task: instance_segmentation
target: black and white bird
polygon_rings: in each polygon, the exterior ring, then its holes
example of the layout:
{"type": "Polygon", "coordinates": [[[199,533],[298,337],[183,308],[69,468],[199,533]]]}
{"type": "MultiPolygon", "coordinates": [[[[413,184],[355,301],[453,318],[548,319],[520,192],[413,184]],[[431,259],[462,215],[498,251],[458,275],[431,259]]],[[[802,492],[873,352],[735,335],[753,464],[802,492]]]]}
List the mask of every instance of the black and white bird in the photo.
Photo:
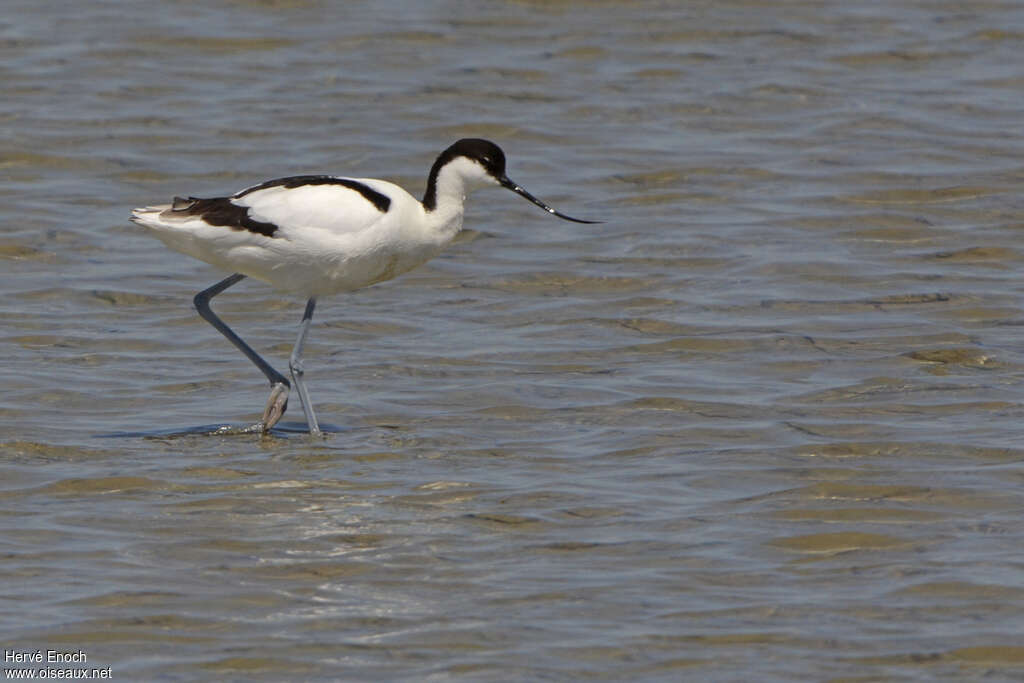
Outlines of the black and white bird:
{"type": "Polygon", "coordinates": [[[551,208],[508,178],[504,153],[495,143],[481,139],[461,139],[442,152],[431,167],[422,202],[395,184],[381,180],[315,175],[280,178],[249,187],[231,196],[214,198],[176,197],[171,204],[135,208],[131,220],[147,229],[171,248],[233,273],[195,296],[194,302],[199,314],[225,336],[261,370],[273,387],[258,428],[264,434],[278,422],[286,410],[291,383],[253,350],[210,309],[210,299],[248,276],[268,283],[276,289],[303,296],[308,300],[288,366],[300,399],[310,434],[321,433],[303,378],[302,351],[318,297],[350,291],[393,278],[433,258],[445,248],[462,228],[465,194],[477,188],[498,185],[514,192],[561,219],[582,223],[598,222],[573,218],[551,208]]]}

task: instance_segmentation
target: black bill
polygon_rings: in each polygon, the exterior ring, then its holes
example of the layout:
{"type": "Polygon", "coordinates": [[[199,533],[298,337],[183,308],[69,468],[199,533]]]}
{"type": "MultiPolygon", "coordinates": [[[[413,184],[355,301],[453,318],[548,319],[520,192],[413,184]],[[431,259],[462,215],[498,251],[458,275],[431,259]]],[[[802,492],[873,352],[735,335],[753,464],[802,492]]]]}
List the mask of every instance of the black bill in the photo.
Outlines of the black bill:
{"type": "Polygon", "coordinates": [[[520,195],[546,211],[562,219],[569,221],[586,224],[591,224],[600,223],[600,221],[585,220],[571,217],[558,211],[547,205],[543,202],[512,181],[506,175],[498,180],[502,186],[520,195]]]}

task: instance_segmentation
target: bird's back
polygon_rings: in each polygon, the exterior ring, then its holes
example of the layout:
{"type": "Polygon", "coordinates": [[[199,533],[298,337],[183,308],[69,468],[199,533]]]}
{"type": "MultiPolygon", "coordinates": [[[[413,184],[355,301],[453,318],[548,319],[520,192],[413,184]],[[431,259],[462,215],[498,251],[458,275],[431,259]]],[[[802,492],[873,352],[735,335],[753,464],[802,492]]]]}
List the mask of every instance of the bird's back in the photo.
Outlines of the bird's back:
{"type": "Polygon", "coordinates": [[[170,247],[224,269],[249,275],[281,289],[311,296],[351,290],[384,280],[411,269],[435,255],[447,242],[428,229],[420,202],[396,185],[384,181],[323,176],[298,176],[269,181],[220,199],[177,198],[173,204],[146,207],[134,210],[132,220],[146,227],[170,247]]]}

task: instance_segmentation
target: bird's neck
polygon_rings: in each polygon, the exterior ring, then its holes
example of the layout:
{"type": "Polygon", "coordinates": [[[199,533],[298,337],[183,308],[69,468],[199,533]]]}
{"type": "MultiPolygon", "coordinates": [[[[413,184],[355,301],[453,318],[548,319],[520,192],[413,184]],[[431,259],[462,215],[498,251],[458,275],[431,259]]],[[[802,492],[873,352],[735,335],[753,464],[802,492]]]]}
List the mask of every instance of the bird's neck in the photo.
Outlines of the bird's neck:
{"type": "Polygon", "coordinates": [[[461,229],[467,188],[464,176],[450,164],[442,165],[435,163],[428,177],[427,186],[422,203],[431,227],[439,232],[450,233],[451,238],[461,229]]]}

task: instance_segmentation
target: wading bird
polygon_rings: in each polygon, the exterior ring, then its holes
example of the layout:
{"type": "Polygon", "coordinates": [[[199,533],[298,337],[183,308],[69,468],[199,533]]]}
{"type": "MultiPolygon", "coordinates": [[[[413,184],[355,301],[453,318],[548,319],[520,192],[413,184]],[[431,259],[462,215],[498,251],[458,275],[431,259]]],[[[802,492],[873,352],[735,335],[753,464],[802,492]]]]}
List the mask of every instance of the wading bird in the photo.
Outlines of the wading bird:
{"type": "Polygon", "coordinates": [[[507,188],[561,219],[582,223],[598,222],[573,218],[551,208],[508,178],[504,152],[494,143],[481,139],[461,139],[442,152],[431,166],[422,202],[392,183],[381,180],[315,175],[280,178],[249,187],[231,196],[214,198],[176,197],[171,204],[135,208],[131,220],[147,229],[171,248],[233,273],[194,297],[197,311],[256,365],[272,385],[270,396],[257,428],[265,433],[279,421],[286,409],[291,383],[252,349],[211,310],[210,299],[248,276],[266,282],[276,289],[303,296],[308,300],[288,366],[300,399],[310,434],[321,433],[303,378],[302,352],[318,297],[350,291],[393,278],[435,257],[462,228],[465,196],[470,190],[495,185],[507,188]]]}

